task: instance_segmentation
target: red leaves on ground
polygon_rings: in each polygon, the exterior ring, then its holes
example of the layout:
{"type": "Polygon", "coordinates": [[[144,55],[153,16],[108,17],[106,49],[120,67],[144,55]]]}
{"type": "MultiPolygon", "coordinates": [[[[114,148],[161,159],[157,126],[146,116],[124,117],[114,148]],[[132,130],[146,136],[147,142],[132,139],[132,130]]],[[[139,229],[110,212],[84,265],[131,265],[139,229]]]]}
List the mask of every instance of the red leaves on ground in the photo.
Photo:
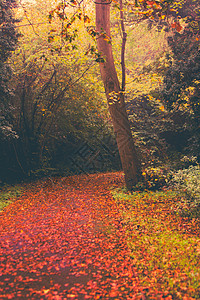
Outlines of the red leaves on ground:
{"type": "Polygon", "coordinates": [[[0,224],[1,228],[0,257],[1,261],[0,268],[1,277],[0,288],[1,299],[123,299],[139,299],[142,290],[130,258],[122,227],[119,222],[120,217],[115,203],[107,187],[111,184],[123,182],[122,173],[105,175],[77,176],[53,181],[39,182],[27,188],[27,192],[18,200],[5,209],[2,214],[0,224]]]}
{"type": "MultiPolygon", "coordinates": [[[[170,203],[163,203],[164,199],[152,200],[149,196],[146,203],[130,204],[126,201],[118,202],[114,201],[108,188],[115,185],[118,187],[124,183],[122,173],[109,173],[86,176],[78,176],[42,181],[27,186],[25,194],[5,209],[1,215],[0,224],[0,291],[1,299],[48,299],[52,300],[71,299],[111,299],[118,300],[125,299],[129,300],[140,299],[173,299],[168,290],[163,290],[156,278],[165,278],[165,272],[155,266],[149,273],[148,268],[150,254],[155,252],[153,245],[147,244],[151,247],[150,253],[145,245],[138,245],[139,237],[146,233],[147,228],[142,225],[142,218],[159,216],[156,226],[152,227],[148,223],[149,229],[148,234],[156,234],[161,231],[162,222],[168,226],[173,223],[173,228],[182,231],[192,232],[193,228],[198,228],[194,221],[190,223],[176,217],[172,222],[168,222],[172,217],[169,210],[170,203]],[[127,234],[126,230],[130,231],[136,248],[131,255],[127,245],[127,234]],[[125,220],[120,214],[119,210],[131,212],[130,220],[125,220]],[[136,224],[131,223],[133,217],[136,224]],[[144,275],[141,280],[141,273],[144,275]]],[[[185,275],[177,271],[178,267],[174,270],[169,267],[167,271],[173,280],[172,284],[180,283],[180,294],[188,300],[193,298],[184,296],[186,288],[193,288],[185,285],[185,275]],[[176,271],[178,274],[170,274],[176,271]]],[[[169,255],[174,254],[169,251],[164,257],[167,261],[169,255]]]]}

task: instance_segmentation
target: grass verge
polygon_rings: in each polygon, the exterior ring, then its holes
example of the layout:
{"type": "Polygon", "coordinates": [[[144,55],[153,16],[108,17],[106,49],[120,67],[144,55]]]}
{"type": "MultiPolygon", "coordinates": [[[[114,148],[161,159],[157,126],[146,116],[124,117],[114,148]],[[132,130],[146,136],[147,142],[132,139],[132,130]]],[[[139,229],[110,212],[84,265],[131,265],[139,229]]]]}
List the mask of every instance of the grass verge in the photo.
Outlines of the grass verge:
{"type": "Polygon", "coordinates": [[[9,185],[5,185],[1,187],[0,188],[0,211],[1,211],[7,206],[11,203],[18,197],[20,196],[23,191],[23,190],[22,186],[18,185],[13,185],[15,186],[9,185]]]}
{"type": "Polygon", "coordinates": [[[148,290],[154,290],[154,295],[150,294],[148,299],[159,299],[162,292],[162,299],[182,299],[186,300],[193,299],[200,299],[200,288],[199,284],[200,280],[200,226],[198,218],[187,218],[175,213],[175,209],[178,199],[176,193],[172,191],[142,192],[135,192],[131,194],[123,189],[114,189],[112,193],[118,204],[122,217],[122,224],[125,230],[131,257],[139,275],[140,280],[146,289],[146,295],[148,295],[148,290]],[[155,297],[159,294],[158,298],[155,297]]]}

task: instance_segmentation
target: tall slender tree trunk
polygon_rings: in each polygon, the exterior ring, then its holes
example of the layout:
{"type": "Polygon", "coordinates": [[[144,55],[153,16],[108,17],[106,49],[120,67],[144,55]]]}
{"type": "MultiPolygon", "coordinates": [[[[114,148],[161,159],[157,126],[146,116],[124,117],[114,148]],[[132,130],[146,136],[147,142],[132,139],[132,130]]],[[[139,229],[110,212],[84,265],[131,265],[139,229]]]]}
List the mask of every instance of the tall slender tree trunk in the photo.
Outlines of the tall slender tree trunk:
{"type": "Polygon", "coordinates": [[[97,42],[98,52],[101,53],[105,61],[100,63],[100,67],[101,75],[103,81],[109,108],[119,152],[123,170],[125,175],[125,179],[126,185],[128,190],[132,190],[133,186],[137,183],[140,178],[141,170],[140,164],[137,155],[134,144],[126,110],[125,106],[123,86],[121,90],[119,81],[115,67],[111,43],[107,40],[111,41],[110,32],[110,0],[97,0],[96,5],[96,29],[98,33],[97,38],[97,42]]]}

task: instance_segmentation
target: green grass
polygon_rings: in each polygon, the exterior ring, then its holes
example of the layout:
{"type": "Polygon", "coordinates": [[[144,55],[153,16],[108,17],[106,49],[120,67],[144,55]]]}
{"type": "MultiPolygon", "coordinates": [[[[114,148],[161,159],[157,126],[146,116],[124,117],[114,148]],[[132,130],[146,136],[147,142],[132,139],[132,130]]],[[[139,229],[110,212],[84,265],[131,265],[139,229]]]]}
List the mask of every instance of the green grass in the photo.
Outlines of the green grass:
{"type": "MultiPolygon", "coordinates": [[[[174,208],[179,200],[176,193],[172,191],[146,192],[139,192],[129,193],[122,189],[111,191],[118,204],[122,217],[122,223],[126,233],[127,243],[130,249],[132,259],[138,273],[138,276],[144,286],[154,289],[155,293],[154,298],[158,291],[163,293],[163,297],[169,299],[184,299],[184,297],[191,297],[186,299],[200,299],[200,289],[199,285],[200,279],[200,235],[199,218],[188,219],[174,213],[174,208]]],[[[152,299],[152,294],[148,299],[152,299]]]]}
{"type": "Polygon", "coordinates": [[[0,188],[0,211],[1,211],[7,206],[11,203],[18,197],[20,196],[23,191],[23,190],[22,186],[18,185],[13,186],[11,185],[5,185],[1,187],[0,188]]]}

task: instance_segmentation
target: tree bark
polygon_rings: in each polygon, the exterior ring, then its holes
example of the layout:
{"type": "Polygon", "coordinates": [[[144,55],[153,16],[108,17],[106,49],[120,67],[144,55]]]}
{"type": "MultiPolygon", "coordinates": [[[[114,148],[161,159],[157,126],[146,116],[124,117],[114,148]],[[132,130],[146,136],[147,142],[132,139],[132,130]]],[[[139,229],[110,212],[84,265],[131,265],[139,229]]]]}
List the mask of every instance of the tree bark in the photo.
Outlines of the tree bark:
{"type": "Polygon", "coordinates": [[[133,141],[132,135],[125,106],[124,91],[120,88],[120,84],[115,67],[112,49],[110,31],[110,4],[109,0],[97,0],[96,5],[96,21],[97,41],[98,52],[101,54],[105,61],[100,63],[100,67],[101,75],[103,81],[109,108],[119,152],[123,170],[125,175],[125,180],[126,186],[128,190],[132,190],[134,185],[140,180],[141,169],[133,141]]]}

